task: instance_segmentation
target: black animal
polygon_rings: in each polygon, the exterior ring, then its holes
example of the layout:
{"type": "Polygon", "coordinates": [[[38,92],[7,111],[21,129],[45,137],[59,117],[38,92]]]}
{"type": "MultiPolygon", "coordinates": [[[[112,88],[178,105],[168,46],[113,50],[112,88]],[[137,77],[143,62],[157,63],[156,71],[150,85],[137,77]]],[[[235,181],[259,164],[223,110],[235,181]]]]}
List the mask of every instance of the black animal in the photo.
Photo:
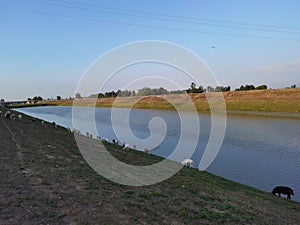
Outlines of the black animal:
{"type": "Polygon", "coordinates": [[[287,199],[291,199],[291,195],[294,195],[294,191],[291,188],[283,186],[276,186],[272,191],[272,193],[273,195],[278,194],[280,198],[281,194],[287,195],[287,199]]]}

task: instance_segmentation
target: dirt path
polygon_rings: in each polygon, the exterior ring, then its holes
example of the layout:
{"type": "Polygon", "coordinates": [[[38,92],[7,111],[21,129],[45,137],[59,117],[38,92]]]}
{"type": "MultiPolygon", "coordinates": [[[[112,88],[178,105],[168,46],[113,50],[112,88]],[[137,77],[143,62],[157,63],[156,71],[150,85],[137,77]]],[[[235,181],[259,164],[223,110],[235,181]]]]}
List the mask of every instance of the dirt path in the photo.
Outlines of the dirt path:
{"type": "Polygon", "coordinates": [[[28,186],[29,180],[28,176],[25,174],[23,158],[23,155],[20,144],[16,141],[15,132],[6,125],[6,119],[2,118],[0,120],[0,132],[1,136],[0,143],[1,155],[0,172],[0,187],[1,193],[0,198],[0,224],[22,224],[33,214],[32,208],[28,203],[28,196],[30,196],[33,190],[28,186]]]}

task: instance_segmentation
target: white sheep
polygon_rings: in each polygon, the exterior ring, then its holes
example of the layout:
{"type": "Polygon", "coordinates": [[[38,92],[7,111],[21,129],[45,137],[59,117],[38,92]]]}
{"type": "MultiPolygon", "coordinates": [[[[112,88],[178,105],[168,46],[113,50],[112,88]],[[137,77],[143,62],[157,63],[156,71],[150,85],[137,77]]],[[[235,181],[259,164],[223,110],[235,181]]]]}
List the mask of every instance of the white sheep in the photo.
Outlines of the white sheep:
{"type": "Polygon", "coordinates": [[[80,134],[82,133],[78,130],[74,128],[73,131],[74,134],[80,134]]]}
{"type": "Polygon", "coordinates": [[[114,139],[112,140],[113,144],[118,145],[118,142],[120,142],[116,139],[114,139]]]}
{"type": "Polygon", "coordinates": [[[19,120],[23,120],[21,119],[23,118],[21,114],[19,114],[18,117],[19,120]]]}
{"type": "Polygon", "coordinates": [[[105,137],[104,138],[103,136],[102,141],[109,142],[109,139],[105,137]]]}
{"type": "Polygon", "coordinates": [[[123,150],[128,150],[129,148],[129,144],[125,144],[123,148],[123,150]]]}
{"type": "Polygon", "coordinates": [[[191,159],[186,159],[182,161],[181,164],[186,167],[193,168],[194,166],[194,161],[191,159]]]}
{"type": "Polygon", "coordinates": [[[41,125],[43,125],[45,122],[46,121],[41,121],[41,125]]]}
{"type": "Polygon", "coordinates": [[[11,120],[15,120],[16,119],[16,115],[15,114],[11,114],[10,117],[11,120]]]}
{"type": "Polygon", "coordinates": [[[150,149],[146,146],[144,146],[144,152],[148,154],[150,154],[150,149]]]}

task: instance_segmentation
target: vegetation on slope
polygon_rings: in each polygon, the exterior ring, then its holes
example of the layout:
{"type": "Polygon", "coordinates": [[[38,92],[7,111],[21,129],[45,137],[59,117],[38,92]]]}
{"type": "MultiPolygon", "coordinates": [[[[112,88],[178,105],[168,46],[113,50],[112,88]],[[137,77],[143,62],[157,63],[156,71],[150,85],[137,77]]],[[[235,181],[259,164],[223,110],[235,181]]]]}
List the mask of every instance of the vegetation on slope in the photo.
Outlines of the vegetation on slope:
{"type": "MultiPolygon", "coordinates": [[[[242,91],[224,92],[223,94],[227,110],[232,111],[243,111],[266,112],[283,112],[296,113],[300,112],[300,88],[293,88],[291,89],[265,90],[242,91]]],[[[91,106],[95,105],[99,107],[112,107],[113,105],[116,107],[132,107],[136,108],[157,109],[174,109],[174,106],[169,102],[172,101],[175,106],[185,110],[189,110],[189,106],[186,100],[186,95],[180,94],[171,94],[169,95],[164,95],[163,98],[159,96],[129,97],[118,97],[118,102],[114,104],[115,98],[101,98],[96,100],[91,98],[78,99],[74,101],[76,105],[91,106]],[[134,105],[133,102],[137,102],[134,105]]],[[[206,111],[210,109],[206,96],[213,96],[218,93],[199,93],[195,94],[188,94],[193,101],[197,110],[200,111],[206,111]]],[[[45,101],[39,103],[41,104],[58,105],[69,106],[73,105],[73,100],[63,100],[59,101],[45,101]]]]}
{"type": "MultiPolygon", "coordinates": [[[[39,120],[31,123],[31,118],[24,115],[24,119],[20,121],[13,121],[2,117],[0,121],[1,138],[0,143],[1,150],[0,177],[1,200],[0,205],[0,224],[142,224],[297,224],[300,220],[300,204],[295,202],[280,198],[260,190],[230,181],[214,175],[194,169],[184,168],[171,178],[155,185],[140,187],[123,186],[106,179],[97,174],[86,164],[77,147],[73,135],[67,132],[65,128],[60,127],[56,129],[49,123],[41,124],[39,120]]],[[[133,165],[148,165],[162,160],[162,158],[132,150],[124,151],[119,147],[106,143],[107,149],[118,159],[133,165]]],[[[88,139],[93,142],[97,140],[88,139]]]]}

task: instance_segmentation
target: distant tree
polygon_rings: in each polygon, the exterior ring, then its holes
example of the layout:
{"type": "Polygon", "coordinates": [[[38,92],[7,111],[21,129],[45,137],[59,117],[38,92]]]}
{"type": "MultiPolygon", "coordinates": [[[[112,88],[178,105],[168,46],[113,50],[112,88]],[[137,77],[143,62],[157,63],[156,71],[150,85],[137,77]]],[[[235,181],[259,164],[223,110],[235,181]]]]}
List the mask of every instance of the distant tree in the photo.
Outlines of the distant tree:
{"type": "Polygon", "coordinates": [[[244,85],[246,86],[241,85],[239,89],[236,89],[236,91],[244,91],[251,90],[255,90],[255,86],[253,85],[244,85]]]}
{"type": "Polygon", "coordinates": [[[82,97],[80,93],[76,93],[75,96],[76,99],[81,99],[82,97]]]}
{"type": "Polygon", "coordinates": [[[102,93],[98,93],[98,98],[104,98],[106,96],[102,93]]]}
{"type": "Polygon", "coordinates": [[[92,94],[87,98],[97,98],[98,96],[98,94],[92,94]]]}
{"type": "Polygon", "coordinates": [[[184,94],[187,92],[184,90],[174,90],[169,92],[171,94],[184,94]]]}
{"type": "Polygon", "coordinates": [[[259,85],[261,86],[257,86],[256,89],[257,90],[262,90],[267,89],[267,85],[259,85]]]}
{"type": "Polygon", "coordinates": [[[292,85],[291,84],[291,88],[296,88],[296,84],[292,85]]]}
{"type": "Polygon", "coordinates": [[[190,88],[192,91],[196,89],[196,85],[193,81],[190,86],[190,88]]]}
{"type": "Polygon", "coordinates": [[[207,88],[207,92],[214,92],[214,88],[212,86],[208,86],[207,88]]]}
{"type": "Polygon", "coordinates": [[[229,86],[225,87],[223,87],[222,90],[222,92],[227,92],[231,90],[231,87],[229,86]]]}
{"type": "Polygon", "coordinates": [[[145,87],[143,88],[138,90],[137,95],[140,96],[147,96],[151,95],[151,89],[149,87],[145,87]]]}
{"type": "Polygon", "coordinates": [[[195,83],[193,81],[190,86],[190,89],[187,90],[187,93],[200,93],[204,92],[204,90],[203,86],[200,85],[199,88],[197,88],[195,83]]]}
{"type": "Polygon", "coordinates": [[[214,88],[214,92],[222,92],[223,88],[223,86],[217,86],[214,88]]]}
{"type": "Polygon", "coordinates": [[[57,100],[61,100],[61,96],[57,96],[57,100]]]}
{"type": "Polygon", "coordinates": [[[44,99],[40,96],[34,96],[36,97],[32,97],[34,98],[32,99],[34,103],[39,102],[37,101],[41,101],[44,99]]]}

